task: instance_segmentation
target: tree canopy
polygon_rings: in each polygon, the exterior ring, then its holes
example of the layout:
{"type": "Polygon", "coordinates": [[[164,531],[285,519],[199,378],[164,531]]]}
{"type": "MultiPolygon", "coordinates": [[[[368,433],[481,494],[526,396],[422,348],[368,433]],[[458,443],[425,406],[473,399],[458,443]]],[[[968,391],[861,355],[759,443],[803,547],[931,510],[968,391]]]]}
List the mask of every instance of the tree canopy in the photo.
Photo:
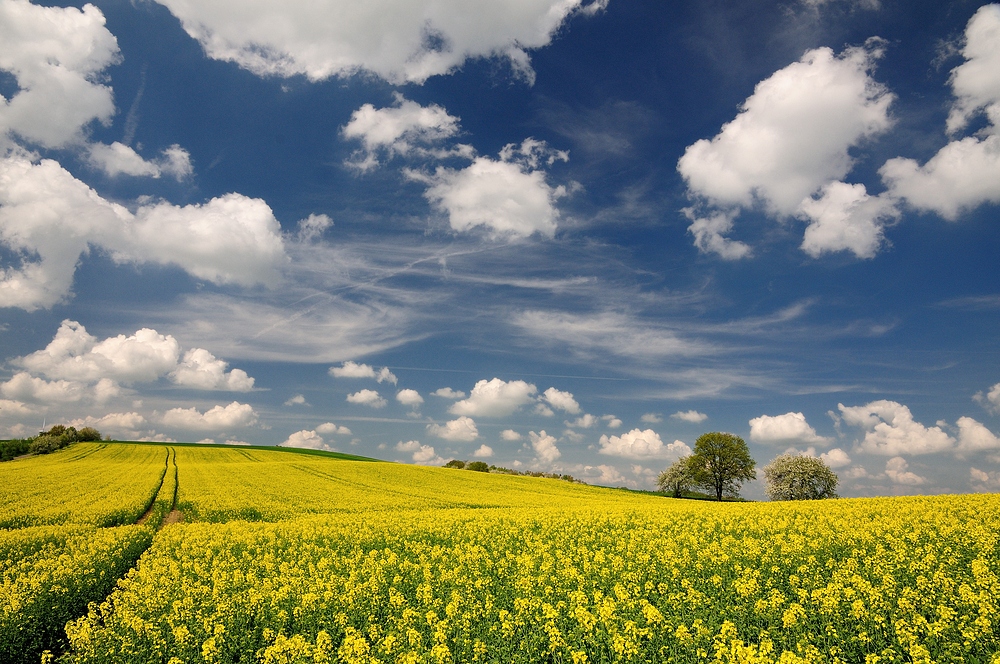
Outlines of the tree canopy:
{"type": "Polygon", "coordinates": [[[684,456],[676,461],[659,475],[657,481],[658,490],[670,494],[676,498],[682,497],[685,492],[690,490],[695,484],[689,465],[690,456],[684,456]]]}
{"type": "Polygon", "coordinates": [[[755,479],[755,463],[744,440],[735,434],[719,432],[704,433],[696,440],[693,453],[688,462],[693,479],[697,485],[715,493],[717,499],[721,501],[724,496],[738,496],[742,483],[755,479]]]}
{"type": "Polygon", "coordinates": [[[796,455],[784,454],[775,458],[763,469],[767,486],[766,491],[771,500],[803,500],[833,498],[837,497],[836,490],[839,480],[836,474],[819,458],[796,455]]]}

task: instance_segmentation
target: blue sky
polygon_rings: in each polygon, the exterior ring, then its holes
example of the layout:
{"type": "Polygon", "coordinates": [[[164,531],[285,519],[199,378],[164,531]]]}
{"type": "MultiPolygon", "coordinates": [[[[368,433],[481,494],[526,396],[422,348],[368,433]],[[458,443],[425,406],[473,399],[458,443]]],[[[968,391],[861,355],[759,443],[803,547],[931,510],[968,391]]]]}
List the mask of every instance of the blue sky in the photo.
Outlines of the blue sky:
{"type": "MultiPolygon", "coordinates": [[[[1000,315],[1000,226],[1000,5],[963,1],[807,0],[683,3],[558,0],[478,3],[416,0],[345,3],[120,0],[70,5],[0,0],[0,436],[28,435],[57,420],[90,425],[121,438],[300,445],[419,463],[478,458],[509,467],[566,472],[601,485],[646,487],[705,430],[743,435],[760,466],[786,450],[822,456],[840,473],[842,495],[996,491],[1000,486],[1000,315]]],[[[763,496],[756,482],[744,494],[763,496]]]]}

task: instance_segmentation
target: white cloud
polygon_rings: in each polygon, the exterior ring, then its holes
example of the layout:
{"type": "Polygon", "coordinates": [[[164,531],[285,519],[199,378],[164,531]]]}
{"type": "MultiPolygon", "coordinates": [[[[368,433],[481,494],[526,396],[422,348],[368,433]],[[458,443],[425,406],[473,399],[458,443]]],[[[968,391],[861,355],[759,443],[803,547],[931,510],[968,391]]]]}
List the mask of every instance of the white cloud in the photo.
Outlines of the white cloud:
{"type": "Polygon", "coordinates": [[[649,429],[644,431],[637,428],[618,436],[612,436],[602,435],[599,441],[601,447],[599,451],[602,454],[633,459],[654,458],[677,458],[691,453],[691,448],[686,444],[678,440],[666,446],[657,433],[649,429]]]}
{"type": "Polygon", "coordinates": [[[170,376],[174,383],[184,386],[207,390],[223,390],[245,392],[252,391],[255,380],[244,371],[240,369],[234,369],[227,373],[228,364],[205,349],[196,348],[187,351],[177,367],[171,372],[170,376]]]}
{"type": "MultiPolygon", "coordinates": [[[[757,84],[753,94],[742,104],[740,113],[710,140],[702,139],[689,146],[678,163],[678,169],[687,184],[690,197],[706,202],[712,209],[707,213],[686,210],[698,248],[732,260],[750,255],[750,246],[725,238],[739,210],[759,205],[770,215],[782,218],[800,214],[803,202],[818,217],[823,204],[809,203],[812,195],[828,184],[842,179],[854,165],[848,149],[888,129],[892,123],[887,110],[895,97],[869,75],[881,52],[880,43],[873,39],[866,47],[848,48],[838,56],[829,47],[807,51],[798,62],[789,65],[757,84]]],[[[834,219],[830,214],[815,223],[826,222],[814,229],[804,248],[816,252],[863,246],[844,225],[858,226],[859,210],[853,217],[834,219]]]]}
{"type": "Polygon", "coordinates": [[[596,417],[590,414],[585,414],[575,420],[564,422],[567,427],[574,428],[590,428],[597,424],[600,420],[596,417]]]}
{"type": "Polygon", "coordinates": [[[280,226],[271,209],[263,200],[250,198],[231,192],[202,204],[194,204],[180,207],[164,202],[140,208],[129,227],[132,231],[132,246],[125,259],[178,265],[194,276],[218,284],[231,283],[246,286],[259,284],[274,285],[281,279],[277,271],[286,261],[280,226]]]}
{"type": "Polygon", "coordinates": [[[428,184],[424,197],[440,212],[447,214],[452,230],[463,233],[483,226],[492,237],[527,237],[537,233],[547,237],[554,237],[560,214],[554,203],[568,193],[563,185],[552,187],[547,183],[545,171],[534,168],[540,143],[528,138],[516,152],[502,152],[500,161],[484,156],[475,157],[470,165],[460,169],[455,169],[439,166],[432,174],[408,169],[404,171],[408,178],[428,184]]]}
{"type": "Polygon", "coordinates": [[[835,448],[819,455],[819,458],[823,460],[832,469],[847,467],[851,462],[849,455],[843,450],[839,448],[835,448]]]}
{"type": "Polygon", "coordinates": [[[483,444],[473,452],[472,456],[476,458],[489,458],[493,457],[494,453],[493,449],[489,445],[483,444]]]}
{"type": "Polygon", "coordinates": [[[982,424],[971,417],[960,417],[957,421],[959,432],[957,443],[957,452],[966,453],[1000,449],[1000,439],[982,424]]]}
{"type": "Polygon", "coordinates": [[[180,180],[192,174],[193,170],[188,151],[175,144],[164,150],[160,158],[154,161],[147,161],[132,148],[117,141],[109,145],[98,143],[88,145],[87,156],[89,163],[111,177],[122,175],[159,178],[164,174],[170,175],[180,180]]]}
{"type": "Polygon", "coordinates": [[[986,202],[1000,203],[1000,135],[995,134],[984,138],[968,137],[950,143],[943,148],[922,167],[913,159],[897,157],[886,162],[879,171],[891,194],[896,197],[905,199],[909,205],[919,210],[932,211],[949,221],[955,221],[960,213],[986,202]]]}
{"type": "Polygon", "coordinates": [[[984,110],[994,125],[1000,125],[1000,4],[988,4],[979,8],[967,25],[962,53],[966,61],[951,71],[951,84],[956,100],[948,119],[947,126],[949,132],[953,133],[965,127],[973,116],[984,110]]]}
{"type": "Polygon", "coordinates": [[[394,385],[397,384],[397,378],[386,366],[376,372],[372,366],[365,364],[361,364],[351,361],[342,362],[342,367],[332,367],[328,370],[330,375],[337,378],[374,378],[380,383],[385,382],[389,382],[394,385]]]}
{"type": "Polygon", "coordinates": [[[539,397],[553,407],[564,411],[570,414],[579,414],[581,409],[579,405],[572,393],[558,390],[554,387],[550,387],[539,397]]]}
{"type": "Polygon", "coordinates": [[[180,21],[186,32],[200,43],[211,58],[233,62],[261,76],[292,76],[301,74],[316,82],[334,76],[348,77],[364,70],[375,74],[394,84],[425,81],[428,77],[450,73],[470,58],[497,57],[505,58],[516,73],[533,82],[533,75],[527,50],[546,46],[566,19],[576,13],[591,14],[604,7],[605,1],[584,5],[582,0],[531,0],[470,4],[461,0],[373,0],[366,2],[329,2],[317,4],[306,0],[264,0],[249,5],[238,0],[221,0],[209,3],[186,0],[160,0],[180,21]]]}
{"type": "Polygon", "coordinates": [[[346,397],[346,401],[350,403],[364,405],[374,408],[381,408],[387,405],[387,400],[381,397],[377,391],[367,389],[363,389],[346,397]]]}
{"type": "Polygon", "coordinates": [[[691,222],[687,231],[694,236],[694,244],[702,253],[714,253],[726,260],[736,260],[752,256],[752,248],[745,243],[725,237],[732,229],[738,212],[734,210],[721,212],[714,211],[706,215],[700,214],[693,208],[684,208],[682,211],[691,222]]]}
{"type": "Polygon", "coordinates": [[[293,433],[283,442],[278,444],[280,446],[307,449],[326,450],[330,449],[321,436],[315,430],[302,430],[293,433]]]}
{"type": "Polygon", "coordinates": [[[455,415],[461,415],[495,417],[504,417],[510,415],[521,407],[532,402],[537,389],[535,385],[519,380],[507,382],[497,378],[478,381],[467,399],[456,402],[449,408],[449,412],[455,415]]]}
{"type": "Polygon", "coordinates": [[[109,430],[123,432],[137,432],[148,424],[144,416],[136,412],[118,413],[110,413],[98,418],[89,416],[71,421],[70,424],[78,429],[84,427],[93,427],[104,433],[109,430]]]}
{"type": "Polygon", "coordinates": [[[394,448],[400,452],[412,453],[412,462],[423,465],[441,465],[445,461],[437,455],[433,446],[423,445],[416,441],[412,440],[405,442],[400,441],[394,448]]]}
{"type": "Polygon", "coordinates": [[[466,416],[461,416],[454,420],[448,421],[444,425],[430,424],[427,427],[427,431],[431,434],[446,440],[454,442],[470,442],[478,438],[479,434],[477,427],[473,419],[466,416]]]}
{"type": "Polygon", "coordinates": [[[688,185],[690,192],[722,208],[749,207],[758,199],[769,213],[782,216],[794,215],[803,200],[825,184],[843,178],[853,165],[847,150],[865,138],[889,129],[888,109],[894,97],[868,74],[882,51],[876,46],[869,48],[850,47],[837,57],[829,47],[807,51],[798,62],[789,65],[757,84],[753,94],[742,104],[740,113],[711,140],[702,139],[688,147],[678,163],[678,169],[688,185]]]}
{"type": "Polygon", "coordinates": [[[395,106],[377,109],[371,104],[366,104],[352,113],[351,119],[342,131],[344,138],[362,141],[363,151],[354,155],[347,164],[363,172],[378,166],[378,154],[384,152],[389,158],[415,154],[439,157],[455,155],[472,157],[471,148],[463,145],[458,152],[446,150],[430,150],[426,146],[453,136],[459,132],[458,118],[449,115],[445,109],[435,104],[425,107],[406,99],[400,93],[395,93],[395,106]]]}
{"type": "Polygon", "coordinates": [[[818,435],[813,427],[808,424],[804,415],[797,412],[790,412],[783,415],[773,416],[764,415],[750,420],[750,439],[756,442],[767,444],[791,444],[795,443],[810,444],[827,444],[831,439],[818,435]]]}
{"type": "MultiPolygon", "coordinates": [[[[670,418],[696,424],[700,423],[708,419],[708,415],[693,409],[686,411],[679,411],[671,415],[670,418]]],[[[642,421],[647,422],[656,422],[661,421],[660,419],[652,420],[646,420],[644,415],[642,421]]]]}
{"type": "Polygon", "coordinates": [[[60,380],[50,382],[40,378],[32,377],[28,372],[19,372],[6,382],[0,384],[0,394],[11,399],[22,401],[45,403],[52,402],[63,403],[80,401],[85,395],[85,385],[75,381],[60,380]]]}
{"type": "Polygon", "coordinates": [[[536,455],[535,462],[542,465],[548,466],[561,457],[561,453],[557,446],[555,437],[549,435],[543,430],[539,433],[529,430],[529,438],[531,442],[531,446],[536,455]]]}
{"type": "Polygon", "coordinates": [[[509,441],[517,441],[522,439],[522,435],[519,433],[511,429],[506,429],[501,432],[500,436],[502,440],[509,441]]]}
{"type": "Polygon", "coordinates": [[[0,135],[12,133],[30,142],[48,148],[57,148],[82,141],[85,127],[93,121],[108,123],[115,112],[112,89],[100,83],[100,72],[120,59],[116,38],[106,29],[103,13],[90,3],[81,9],[38,6],[25,0],[6,0],[0,3],[0,69],[10,72],[16,79],[19,90],[8,100],[0,100],[0,135]]]}
{"type": "Polygon", "coordinates": [[[935,212],[946,220],[953,221],[964,211],[986,202],[1000,203],[1000,54],[1000,5],[990,4],[980,8],[968,23],[962,53],[967,60],[951,71],[951,86],[956,99],[947,122],[947,130],[952,134],[964,128],[972,117],[984,111],[989,123],[985,137],[967,137],[948,143],[922,167],[913,159],[899,157],[887,161],[879,171],[891,195],[905,199],[910,206],[918,210],[935,212]]]}
{"type": "Polygon", "coordinates": [[[815,259],[824,253],[848,250],[860,258],[873,258],[883,243],[885,225],[900,218],[900,212],[891,198],[869,196],[864,185],[833,182],[822,187],[820,198],[807,198],[801,204],[801,216],[809,220],[801,246],[802,250],[815,259]]]}
{"type": "Polygon", "coordinates": [[[895,484],[915,486],[925,483],[925,479],[908,470],[908,463],[904,458],[897,456],[887,460],[885,471],[886,476],[895,484]]]}
{"type": "Polygon", "coordinates": [[[609,429],[615,429],[619,428],[622,424],[622,420],[613,415],[605,415],[601,417],[601,420],[606,422],[609,429]]]}
{"type": "Polygon", "coordinates": [[[974,395],[973,399],[989,410],[995,412],[1000,411],[1000,383],[996,383],[984,394],[983,392],[979,392],[974,395]]]}
{"type": "Polygon", "coordinates": [[[431,393],[434,396],[449,399],[465,399],[466,393],[462,391],[456,391],[449,387],[443,387],[431,393]]]}
{"type": "Polygon", "coordinates": [[[22,402],[16,400],[0,399],[0,416],[17,416],[29,414],[32,412],[31,408],[22,402]]]}
{"type": "Polygon", "coordinates": [[[187,351],[181,359],[181,346],[173,336],[161,334],[154,329],[143,328],[128,336],[122,334],[99,341],[87,332],[84,326],[75,321],[64,320],[50,343],[43,349],[14,361],[32,372],[56,379],[99,383],[95,388],[112,397],[118,391],[111,381],[129,384],[140,382],[153,382],[166,375],[175,383],[182,386],[208,390],[251,391],[255,380],[238,368],[226,373],[227,363],[204,349],[197,348],[187,351]]]}
{"type": "Polygon", "coordinates": [[[863,406],[849,407],[838,404],[843,421],[850,425],[861,427],[867,431],[859,447],[865,452],[890,456],[897,456],[903,454],[925,454],[951,450],[956,441],[938,426],[928,428],[914,420],[911,412],[908,407],[893,401],[879,400],[863,406]]]}
{"type": "Polygon", "coordinates": [[[51,306],[69,297],[78,259],[92,248],[105,249],[118,263],[153,263],[177,266],[194,276],[217,284],[274,285],[280,280],[279,269],[286,261],[280,226],[265,202],[230,193],[201,205],[175,206],[165,202],[139,205],[134,213],[121,205],[107,201],[52,160],[44,159],[36,163],[21,154],[0,159],[0,244],[21,258],[21,266],[0,270],[0,306],[18,307],[30,311],[51,306]]]}
{"type": "Polygon", "coordinates": [[[334,225],[332,220],[327,214],[310,214],[309,216],[296,222],[298,230],[297,235],[299,240],[303,242],[309,242],[321,236],[328,229],[334,225]]]}
{"type": "Polygon", "coordinates": [[[546,405],[542,403],[537,403],[533,412],[544,417],[553,417],[555,413],[551,408],[546,405]]]}
{"type": "Polygon", "coordinates": [[[309,405],[305,398],[303,394],[296,394],[285,401],[283,405],[287,406],[302,405],[309,405]]]}
{"type": "Polygon", "coordinates": [[[663,419],[661,414],[657,413],[645,413],[640,417],[640,421],[646,423],[660,423],[663,419]]]}
{"type": "Polygon", "coordinates": [[[234,401],[226,406],[217,405],[202,414],[195,408],[176,408],[168,410],[162,417],[161,423],[166,426],[189,430],[224,430],[249,427],[258,423],[258,415],[250,405],[234,401]]]}
{"type": "Polygon", "coordinates": [[[994,472],[985,472],[970,466],[970,480],[979,484],[976,488],[980,490],[996,491],[1000,486],[1000,473],[994,472]]]}
{"type": "Polygon", "coordinates": [[[417,408],[424,403],[424,400],[416,390],[410,389],[403,389],[398,392],[396,396],[396,400],[403,405],[413,408],[417,408]]]}
{"type": "Polygon", "coordinates": [[[629,484],[628,480],[617,468],[604,464],[596,466],[584,466],[584,473],[588,480],[598,485],[611,486],[623,486],[629,484]]]}
{"type": "Polygon", "coordinates": [[[331,422],[326,422],[316,427],[316,432],[320,434],[329,435],[327,434],[351,435],[352,431],[345,426],[339,426],[331,422]]]}

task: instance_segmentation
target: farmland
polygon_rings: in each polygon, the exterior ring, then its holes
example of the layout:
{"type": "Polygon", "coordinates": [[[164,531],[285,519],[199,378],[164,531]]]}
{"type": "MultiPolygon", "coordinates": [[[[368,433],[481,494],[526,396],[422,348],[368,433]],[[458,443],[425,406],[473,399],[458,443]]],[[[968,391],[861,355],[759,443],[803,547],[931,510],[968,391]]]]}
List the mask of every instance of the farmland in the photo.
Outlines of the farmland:
{"type": "Polygon", "coordinates": [[[746,662],[1000,662],[1000,496],[989,495],[897,498],[768,504],[683,501],[552,480],[336,459],[280,451],[151,445],[79,444],[54,454],[0,465],[0,504],[7,529],[0,531],[0,561],[3,571],[2,642],[19,633],[23,647],[2,652],[5,662],[32,648],[48,647],[72,662],[746,662]],[[62,611],[42,631],[35,606],[62,611]],[[182,522],[155,529],[173,508],[184,515],[182,522]],[[110,593],[109,579],[124,577],[110,593]]]}

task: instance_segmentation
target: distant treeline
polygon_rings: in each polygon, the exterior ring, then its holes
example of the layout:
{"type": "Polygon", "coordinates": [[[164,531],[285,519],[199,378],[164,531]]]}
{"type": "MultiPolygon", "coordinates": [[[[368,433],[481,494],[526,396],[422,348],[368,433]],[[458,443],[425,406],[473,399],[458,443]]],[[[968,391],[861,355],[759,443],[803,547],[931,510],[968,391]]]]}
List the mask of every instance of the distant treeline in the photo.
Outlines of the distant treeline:
{"type": "Polygon", "coordinates": [[[540,477],[552,479],[557,479],[572,482],[584,483],[567,474],[549,473],[534,471],[519,471],[515,470],[488,464],[482,461],[477,461],[467,462],[462,460],[454,459],[445,464],[444,467],[448,468],[463,469],[472,471],[520,476],[540,477]]]}
{"type": "Polygon", "coordinates": [[[23,439],[16,439],[0,441],[0,461],[9,461],[16,457],[29,454],[46,454],[65,447],[76,442],[90,442],[103,440],[101,433],[93,427],[84,427],[78,430],[73,426],[55,425],[49,429],[41,432],[36,436],[23,439]]]}

